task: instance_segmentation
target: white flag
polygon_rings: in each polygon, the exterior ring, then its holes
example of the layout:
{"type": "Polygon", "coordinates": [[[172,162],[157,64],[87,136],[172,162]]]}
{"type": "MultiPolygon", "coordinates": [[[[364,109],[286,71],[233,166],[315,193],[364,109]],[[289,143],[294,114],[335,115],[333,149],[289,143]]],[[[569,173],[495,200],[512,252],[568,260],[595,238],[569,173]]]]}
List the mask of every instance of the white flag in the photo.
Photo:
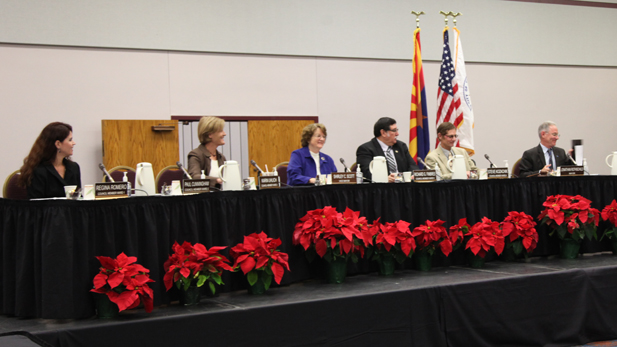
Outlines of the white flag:
{"type": "Polygon", "coordinates": [[[473,132],[474,126],[474,117],[472,104],[470,96],[470,92],[465,68],[465,64],[459,30],[454,26],[456,47],[455,52],[455,70],[458,89],[461,93],[462,99],[459,107],[462,111],[461,119],[457,118],[454,123],[457,127],[458,141],[457,146],[466,149],[471,156],[475,153],[474,146],[473,132]]]}

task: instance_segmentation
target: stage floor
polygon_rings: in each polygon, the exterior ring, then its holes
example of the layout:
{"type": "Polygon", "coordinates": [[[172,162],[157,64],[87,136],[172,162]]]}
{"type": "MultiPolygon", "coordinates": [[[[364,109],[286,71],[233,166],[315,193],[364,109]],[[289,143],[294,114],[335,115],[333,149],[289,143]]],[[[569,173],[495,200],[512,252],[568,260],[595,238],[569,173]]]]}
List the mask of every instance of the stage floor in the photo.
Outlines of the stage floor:
{"type": "Polygon", "coordinates": [[[433,268],[429,273],[410,270],[397,270],[393,276],[379,276],[375,273],[348,277],[344,284],[334,285],[316,279],[281,287],[274,287],[262,296],[248,295],[246,291],[223,293],[213,298],[203,298],[200,305],[185,307],[175,304],[157,307],[149,314],[141,310],[131,310],[112,320],[85,319],[77,320],[18,319],[0,315],[0,334],[16,331],[25,331],[42,339],[54,346],[79,346],[200,345],[239,346],[243,345],[310,346],[314,345],[359,346],[369,345],[412,346],[573,346],[590,342],[617,338],[617,268],[617,257],[607,253],[581,255],[578,260],[562,260],[554,257],[538,258],[512,263],[497,261],[488,262],[483,269],[456,266],[433,268]]]}

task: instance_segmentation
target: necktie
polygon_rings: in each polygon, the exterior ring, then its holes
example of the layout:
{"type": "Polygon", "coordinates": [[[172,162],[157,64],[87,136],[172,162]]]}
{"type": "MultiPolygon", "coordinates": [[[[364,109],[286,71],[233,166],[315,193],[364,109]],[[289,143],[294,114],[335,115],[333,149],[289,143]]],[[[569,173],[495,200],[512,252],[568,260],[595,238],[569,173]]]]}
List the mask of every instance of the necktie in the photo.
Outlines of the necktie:
{"type": "Polygon", "coordinates": [[[551,147],[547,152],[549,157],[549,162],[551,171],[552,170],[556,169],[555,168],[553,161],[553,151],[551,147]]]}
{"type": "Polygon", "coordinates": [[[390,175],[392,173],[397,173],[395,160],[392,154],[392,147],[388,147],[388,149],[386,153],[386,157],[389,171],[390,175]]]}

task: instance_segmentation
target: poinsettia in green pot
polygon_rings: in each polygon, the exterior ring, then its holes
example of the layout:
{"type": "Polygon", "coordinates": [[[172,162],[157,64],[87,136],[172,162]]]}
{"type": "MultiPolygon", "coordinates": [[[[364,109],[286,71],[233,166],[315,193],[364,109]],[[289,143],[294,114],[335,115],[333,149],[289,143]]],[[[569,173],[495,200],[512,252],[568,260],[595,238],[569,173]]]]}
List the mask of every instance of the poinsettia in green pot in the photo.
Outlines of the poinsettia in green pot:
{"type": "Polygon", "coordinates": [[[212,247],[208,250],[202,243],[196,243],[193,245],[189,242],[185,241],[181,246],[176,241],[172,247],[174,252],[164,264],[165,275],[164,276],[164,282],[167,292],[175,285],[180,291],[180,300],[183,305],[194,305],[198,303],[200,299],[200,288],[207,282],[212,295],[216,292],[215,284],[221,285],[224,284],[221,278],[223,270],[232,270],[227,258],[219,253],[227,247],[212,247]]]}
{"type": "Polygon", "coordinates": [[[429,271],[432,266],[432,258],[435,251],[439,248],[444,255],[447,256],[451,253],[453,245],[450,236],[443,225],[445,222],[441,220],[433,221],[427,220],[425,223],[413,229],[411,235],[414,237],[416,245],[415,257],[415,268],[422,271],[429,271]]]}
{"type": "Polygon", "coordinates": [[[536,248],[538,240],[538,234],[535,228],[536,224],[532,216],[528,215],[523,212],[511,211],[500,225],[501,230],[506,242],[504,250],[502,254],[502,259],[508,261],[512,261],[522,254],[526,257],[536,248]]]}
{"type": "Polygon", "coordinates": [[[147,283],[154,282],[149,276],[149,270],[137,263],[137,258],[126,256],[123,252],[114,259],[104,256],[99,256],[95,257],[101,262],[100,272],[95,276],[93,282],[95,288],[90,291],[106,296],[112,305],[102,296],[97,297],[97,313],[100,318],[113,318],[118,312],[134,308],[143,303],[147,313],[151,312],[153,308],[153,292],[147,283]]]}
{"type": "Polygon", "coordinates": [[[586,236],[589,240],[597,239],[596,230],[599,223],[600,213],[597,209],[591,207],[591,201],[579,195],[574,196],[563,195],[548,196],[543,205],[545,208],[538,217],[542,224],[548,225],[553,229],[550,233],[551,236],[556,233],[560,240],[560,257],[566,259],[574,259],[578,257],[580,244],[586,236]]]}
{"type": "Polygon", "coordinates": [[[230,256],[234,261],[233,270],[237,272],[239,268],[246,275],[249,285],[249,293],[254,294],[263,294],[270,287],[273,277],[276,283],[280,285],[284,272],[285,267],[290,272],[288,261],[288,254],[277,250],[282,243],[280,239],[274,239],[270,238],[262,231],[260,234],[254,233],[244,237],[244,242],[236,245],[230,251],[230,256]]]}
{"type": "Polygon", "coordinates": [[[402,220],[392,223],[388,223],[382,224],[378,219],[369,226],[368,231],[369,236],[364,238],[369,238],[372,246],[367,249],[367,257],[378,262],[380,275],[390,275],[394,273],[395,267],[395,261],[401,264],[408,258],[412,256],[416,246],[414,238],[409,227],[410,223],[402,220]]]}
{"type": "Polygon", "coordinates": [[[614,255],[617,254],[617,203],[614,199],[611,204],[605,206],[601,213],[602,218],[605,222],[609,223],[610,227],[606,228],[601,238],[607,237],[611,240],[613,252],[614,255]]]}
{"type": "Polygon", "coordinates": [[[464,236],[465,238],[465,249],[469,249],[468,260],[471,267],[476,268],[480,268],[484,266],[485,258],[489,252],[494,251],[497,255],[501,254],[505,246],[504,237],[500,228],[499,227],[499,222],[495,222],[485,217],[483,217],[481,221],[473,225],[464,236]]]}
{"type": "Polygon", "coordinates": [[[358,256],[363,257],[365,249],[365,241],[368,245],[368,240],[363,239],[368,230],[368,226],[365,217],[360,217],[358,212],[347,208],[344,213],[339,213],[334,207],[327,206],[322,209],[311,210],[296,224],[293,235],[293,244],[302,246],[309,261],[313,260],[316,254],[326,261],[326,278],[329,283],[342,283],[346,276],[348,258],[357,263],[358,256]]]}

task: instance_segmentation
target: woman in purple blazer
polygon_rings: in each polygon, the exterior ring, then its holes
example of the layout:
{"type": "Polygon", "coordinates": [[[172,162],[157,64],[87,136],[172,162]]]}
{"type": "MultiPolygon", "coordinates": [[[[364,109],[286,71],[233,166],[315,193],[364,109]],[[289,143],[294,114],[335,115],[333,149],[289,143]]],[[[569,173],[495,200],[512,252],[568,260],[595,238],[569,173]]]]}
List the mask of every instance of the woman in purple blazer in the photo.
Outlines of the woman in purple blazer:
{"type": "Polygon", "coordinates": [[[320,152],[326,141],[327,132],[326,128],[323,124],[315,123],[307,126],[302,130],[301,148],[292,152],[287,169],[287,184],[291,186],[299,185],[314,184],[316,180],[316,176],[329,174],[338,171],[331,157],[325,154],[320,152]]]}

